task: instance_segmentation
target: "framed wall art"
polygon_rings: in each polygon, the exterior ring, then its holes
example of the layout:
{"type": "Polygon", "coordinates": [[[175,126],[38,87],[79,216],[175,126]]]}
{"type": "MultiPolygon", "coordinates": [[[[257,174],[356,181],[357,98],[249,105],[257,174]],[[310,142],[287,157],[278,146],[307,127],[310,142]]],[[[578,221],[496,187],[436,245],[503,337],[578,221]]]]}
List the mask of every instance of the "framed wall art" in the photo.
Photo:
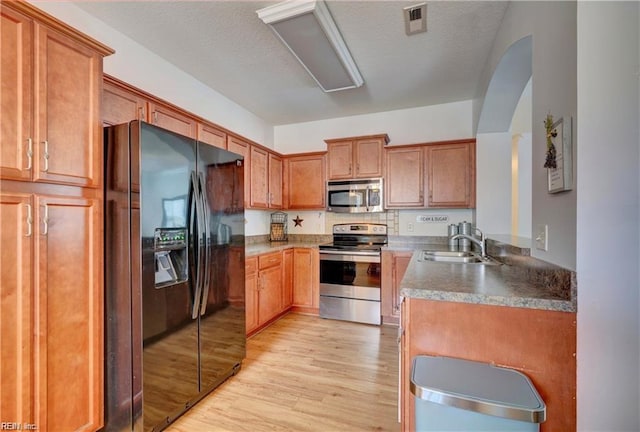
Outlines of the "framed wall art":
{"type": "Polygon", "coordinates": [[[572,118],[568,116],[563,117],[554,122],[552,117],[549,113],[545,121],[547,149],[546,158],[544,166],[548,172],[548,193],[555,193],[572,190],[573,174],[572,145],[572,118]]]}

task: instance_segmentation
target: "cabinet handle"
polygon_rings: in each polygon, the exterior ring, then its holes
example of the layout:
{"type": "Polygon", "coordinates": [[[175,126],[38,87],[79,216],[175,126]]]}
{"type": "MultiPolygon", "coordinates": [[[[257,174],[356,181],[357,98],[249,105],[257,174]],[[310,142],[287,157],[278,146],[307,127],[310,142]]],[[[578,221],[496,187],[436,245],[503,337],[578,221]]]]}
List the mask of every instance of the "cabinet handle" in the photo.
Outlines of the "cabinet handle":
{"type": "Polygon", "coordinates": [[[154,111],[153,114],[153,123],[156,124],[157,124],[158,119],[157,118],[157,111],[154,111]]]}
{"type": "Polygon", "coordinates": [[[28,141],[28,145],[26,155],[27,153],[28,163],[27,170],[31,170],[32,168],[33,154],[33,142],[32,138],[28,138],[27,141],[28,141]]]}
{"type": "Polygon", "coordinates": [[[48,172],[49,166],[49,157],[48,146],[48,142],[49,141],[45,140],[41,143],[44,145],[44,152],[43,156],[44,160],[44,167],[43,171],[46,172],[48,172]]]}
{"type": "Polygon", "coordinates": [[[144,120],[145,115],[144,111],[144,107],[140,106],[139,108],[138,106],[139,116],[138,120],[144,120]]]}
{"type": "Polygon", "coordinates": [[[32,223],[33,223],[32,214],[32,208],[31,204],[26,204],[27,210],[27,232],[26,237],[31,237],[33,232],[32,223]]]}
{"type": "Polygon", "coordinates": [[[49,205],[45,204],[43,206],[44,211],[44,215],[42,219],[43,224],[43,228],[42,235],[46,236],[47,234],[48,236],[48,206],[49,205]]]}

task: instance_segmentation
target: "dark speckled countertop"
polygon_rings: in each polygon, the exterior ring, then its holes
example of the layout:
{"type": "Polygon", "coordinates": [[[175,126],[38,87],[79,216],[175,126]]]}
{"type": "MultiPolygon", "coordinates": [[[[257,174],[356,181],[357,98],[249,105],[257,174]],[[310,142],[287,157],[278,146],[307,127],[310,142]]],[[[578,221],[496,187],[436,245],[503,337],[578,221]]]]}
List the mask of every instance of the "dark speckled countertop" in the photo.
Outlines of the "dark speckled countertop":
{"type": "MultiPolygon", "coordinates": [[[[447,250],[447,245],[437,244],[416,244],[411,246],[415,252],[410,262],[400,286],[400,295],[410,298],[527,308],[569,312],[577,312],[575,272],[541,261],[526,255],[516,255],[512,253],[497,254],[493,256],[501,265],[466,264],[424,261],[419,259],[422,250],[447,250]]],[[[406,250],[410,248],[390,244],[387,250],[406,250]]]]}

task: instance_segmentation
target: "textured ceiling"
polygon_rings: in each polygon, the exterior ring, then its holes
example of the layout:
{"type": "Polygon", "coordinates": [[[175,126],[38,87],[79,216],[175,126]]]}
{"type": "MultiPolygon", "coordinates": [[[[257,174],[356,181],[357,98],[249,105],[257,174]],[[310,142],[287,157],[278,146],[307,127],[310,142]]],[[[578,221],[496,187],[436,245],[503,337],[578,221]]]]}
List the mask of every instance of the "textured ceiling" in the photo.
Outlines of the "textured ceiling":
{"type": "Polygon", "coordinates": [[[414,5],[420,1],[328,1],[327,5],[365,81],[363,87],[331,93],[324,93],[267,26],[257,17],[256,10],[278,2],[240,1],[107,1],[75,2],[80,7],[263,119],[275,125],[293,123],[459,101],[473,98],[489,52],[508,3],[499,1],[443,1],[427,2],[427,32],[408,37],[404,31],[403,7],[414,5]]]}

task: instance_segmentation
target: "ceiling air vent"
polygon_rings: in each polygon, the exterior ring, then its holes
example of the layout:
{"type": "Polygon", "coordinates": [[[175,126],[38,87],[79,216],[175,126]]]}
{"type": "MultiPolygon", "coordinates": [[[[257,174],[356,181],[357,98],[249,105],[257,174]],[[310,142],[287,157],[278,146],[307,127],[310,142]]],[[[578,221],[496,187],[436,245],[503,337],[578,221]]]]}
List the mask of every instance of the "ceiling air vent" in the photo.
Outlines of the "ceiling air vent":
{"type": "Polygon", "coordinates": [[[419,33],[426,32],[426,3],[421,3],[416,5],[415,5],[404,8],[405,31],[408,36],[419,33]]]}

